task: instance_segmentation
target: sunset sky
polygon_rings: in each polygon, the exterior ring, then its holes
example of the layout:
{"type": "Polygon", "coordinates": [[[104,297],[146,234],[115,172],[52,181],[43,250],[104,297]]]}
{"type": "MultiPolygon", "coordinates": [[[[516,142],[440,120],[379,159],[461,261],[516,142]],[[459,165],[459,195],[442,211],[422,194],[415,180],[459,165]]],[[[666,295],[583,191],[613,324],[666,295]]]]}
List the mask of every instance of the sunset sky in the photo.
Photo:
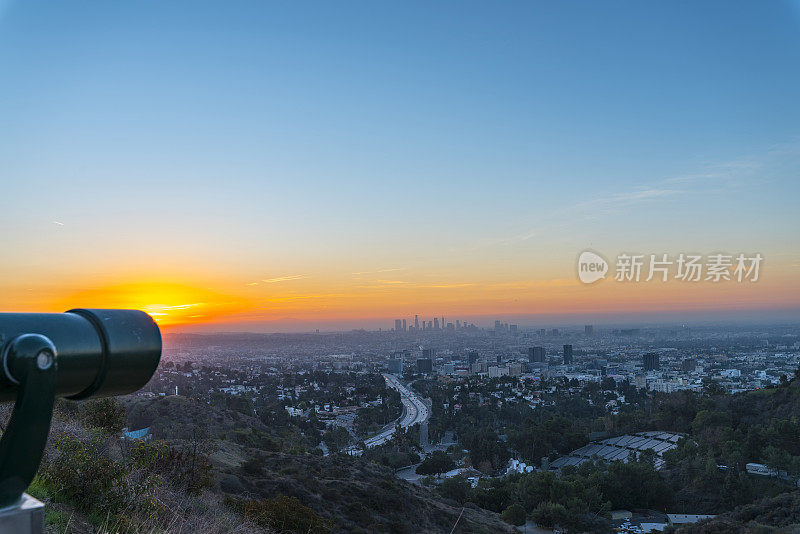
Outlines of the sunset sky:
{"type": "Polygon", "coordinates": [[[279,331],[393,326],[393,318],[442,316],[487,324],[497,318],[526,325],[634,321],[798,320],[800,311],[800,1],[748,2],[308,2],[0,2],[0,195],[0,309],[7,311],[62,311],[75,307],[140,307],[171,329],[279,331]],[[619,253],[762,254],[761,276],[757,283],[613,282],[583,285],[576,276],[576,256],[588,248],[613,261],[619,253]]]}

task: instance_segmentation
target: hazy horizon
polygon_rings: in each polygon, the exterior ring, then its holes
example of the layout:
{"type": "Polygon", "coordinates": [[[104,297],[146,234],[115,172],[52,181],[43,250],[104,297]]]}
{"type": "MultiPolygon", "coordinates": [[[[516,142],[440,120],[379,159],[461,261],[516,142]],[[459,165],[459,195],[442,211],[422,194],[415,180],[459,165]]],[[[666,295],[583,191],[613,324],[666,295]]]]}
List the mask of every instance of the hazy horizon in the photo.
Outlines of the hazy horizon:
{"type": "MultiPolygon", "coordinates": [[[[517,325],[521,329],[546,328],[568,328],[581,329],[589,323],[597,329],[610,328],[665,328],[683,325],[690,327],[793,326],[800,324],[800,309],[739,311],[738,310],[714,313],[677,311],[670,313],[632,314],[621,314],[612,316],[592,314],[584,315],[567,314],[556,316],[546,314],[461,316],[445,317],[446,322],[460,320],[475,324],[478,328],[492,328],[495,320],[517,325]]],[[[172,334],[194,333],[205,334],[248,333],[259,334],[282,333],[312,333],[318,328],[320,333],[345,332],[361,329],[391,331],[394,326],[394,319],[406,319],[413,325],[413,317],[399,317],[367,318],[361,320],[343,320],[338,322],[314,323],[296,319],[287,318],[258,323],[203,323],[162,327],[165,333],[172,334]]],[[[419,319],[433,320],[434,315],[426,316],[419,319]]]]}

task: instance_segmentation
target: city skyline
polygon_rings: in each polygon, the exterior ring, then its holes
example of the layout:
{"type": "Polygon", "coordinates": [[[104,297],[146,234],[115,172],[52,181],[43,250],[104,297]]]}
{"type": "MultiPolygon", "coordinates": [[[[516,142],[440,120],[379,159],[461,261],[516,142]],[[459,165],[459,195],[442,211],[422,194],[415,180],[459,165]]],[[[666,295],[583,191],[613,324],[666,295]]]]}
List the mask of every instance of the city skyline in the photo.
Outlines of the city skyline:
{"type": "Polygon", "coordinates": [[[10,311],[61,311],[78,306],[144,308],[165,328],[192,331],[305,331],[373,327],[426,310],[486,324],[498,316],[523,324],[792,320],[800,310],[800,213],[796,208],[800,162],[800,112],[795,89],[800,81],[800,2],[663,5],[626,2],[613,8],[595,3],[432,6],[294,5],[243,3],[229,11],[207,2],[47,5],[0,1],[0,65],[11,82],[0,87],[2,177],[9,202],[0,214],[4,258],[0,270],[0,308],[10,311]],[[580,283],[575,261],[583,250],[595,250],[610,261],[622,254],[762,254],[764,261],[758,283],[613,282],[580,283]]]}

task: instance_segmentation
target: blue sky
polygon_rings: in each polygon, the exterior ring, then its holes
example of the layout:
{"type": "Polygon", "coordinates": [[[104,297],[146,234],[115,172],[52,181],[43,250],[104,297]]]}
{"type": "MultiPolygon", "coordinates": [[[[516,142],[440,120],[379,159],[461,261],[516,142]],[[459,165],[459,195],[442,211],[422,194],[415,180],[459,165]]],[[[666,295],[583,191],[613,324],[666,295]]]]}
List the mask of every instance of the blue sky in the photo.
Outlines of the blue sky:
{"type": "Polygon", "coordinates": [[[420,276],[453,276],[460,269],[486,277],[510,264],[538,263],[529,270],[557,278],[581,248],[659,252],[738,250],[785,254],[787,268],[800,257],[796,235],[800,161],[800,5],[796,2],[290,2],[10,2],[0,14],[0,118],[0,153],[5,197],[13,199],[0,214],[0,236],[10,254],[4,277],[37,287],[54,278],[80,279],[79,272],[108,277],[149,255],[161,258],[162,276],[180,277],[188,269],[231,277],[408,265],[420,276]],[[30,260],[47,252],[56,262],[30,260]]]}

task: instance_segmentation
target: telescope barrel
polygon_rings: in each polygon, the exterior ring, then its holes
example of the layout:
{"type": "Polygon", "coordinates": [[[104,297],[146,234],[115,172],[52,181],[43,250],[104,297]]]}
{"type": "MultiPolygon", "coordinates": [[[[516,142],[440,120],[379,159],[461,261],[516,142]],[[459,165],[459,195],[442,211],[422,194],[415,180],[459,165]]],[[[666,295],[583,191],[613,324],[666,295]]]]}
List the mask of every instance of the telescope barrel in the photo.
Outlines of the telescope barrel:
{"type": "Polygon", "coordinates": [[[159,328],[148,314],[137,310],[75,309],[62,314],[0,313],[0,342],[3,368],[0,372],[0,402],[12,401],[16,398],[18,381],[13,375],[13,367],[7,361],[11,342],[18,336],[29,334],[40,334],[52,341],[57,361],[57,380],[54,395],[74,399],[121,395],[134,392],[144,386],[152,376],[159,364],[162,346],[159,328]]]}

